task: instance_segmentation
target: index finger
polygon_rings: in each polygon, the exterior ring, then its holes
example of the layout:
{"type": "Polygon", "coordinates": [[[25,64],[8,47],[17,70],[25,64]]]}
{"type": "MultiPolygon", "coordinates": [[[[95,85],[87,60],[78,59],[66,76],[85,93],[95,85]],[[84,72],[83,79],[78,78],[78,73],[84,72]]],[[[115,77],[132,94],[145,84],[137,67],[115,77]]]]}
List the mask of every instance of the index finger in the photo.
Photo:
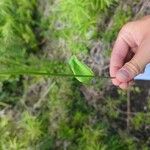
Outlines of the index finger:
{"type": "MultiPolygon", "coordinates": [[[[110,76],[112,77],[116,77],[117,70],[118,71],[123,67],[125,60],[126,57],[129,51],[129,46],[122,36],[120,34],[117,39],[113,48],[112,55],[111,53],[110,68],[110,76]]],[[[119,85],[119,81],[116,79],[114,79],[112,80],[115,85],[119,85]]]]}

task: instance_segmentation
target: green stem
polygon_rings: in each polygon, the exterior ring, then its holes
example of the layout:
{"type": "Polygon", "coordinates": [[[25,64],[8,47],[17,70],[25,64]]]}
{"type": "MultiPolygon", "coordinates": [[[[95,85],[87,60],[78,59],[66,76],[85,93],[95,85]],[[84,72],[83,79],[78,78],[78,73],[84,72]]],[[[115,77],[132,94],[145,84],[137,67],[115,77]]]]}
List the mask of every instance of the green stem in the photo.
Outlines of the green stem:
{"type": "Polygon", "coordinates": [[[99,76],[85,75],[79,75],[67,74],[59,73],[61,74],[53,73],[42,72],[32,71],[17,71],[11,72],[13,71],[9,72],[0,72],[0,76],[9,75],[39,75],[44,76],[59,77],[90,77],[105,78],[113,78],[115,77],[103,76],[99,76]]]}

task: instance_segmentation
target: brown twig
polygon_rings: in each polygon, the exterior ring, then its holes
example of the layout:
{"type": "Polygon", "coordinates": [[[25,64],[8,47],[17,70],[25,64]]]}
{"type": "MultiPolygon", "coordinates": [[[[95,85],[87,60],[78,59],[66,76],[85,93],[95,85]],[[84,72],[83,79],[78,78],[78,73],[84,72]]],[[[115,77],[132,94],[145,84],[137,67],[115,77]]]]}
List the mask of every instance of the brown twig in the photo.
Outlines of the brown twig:
{"type": "Polygon", "coordinates": [[[127,130],[129,134],[130,130],[130,126],[131,114],[131,107],[130,94],[130,87],[127,91],[127,130]]]}
{"type": "MultiPolygon", "coordinates": [[[[120,110],[121,109],[117,109],[115,110],[121,114],[126,115],[128,114],[128,112],[120,110]]],[[[143,112],[130,112],[130,117],[132,115],[133,116],[137,116],[139,114],[137,113],[141,113],[143,112]]],[[[145,113],[144,116],[149,117],[150,117],[150,113],[145,113]]]]}

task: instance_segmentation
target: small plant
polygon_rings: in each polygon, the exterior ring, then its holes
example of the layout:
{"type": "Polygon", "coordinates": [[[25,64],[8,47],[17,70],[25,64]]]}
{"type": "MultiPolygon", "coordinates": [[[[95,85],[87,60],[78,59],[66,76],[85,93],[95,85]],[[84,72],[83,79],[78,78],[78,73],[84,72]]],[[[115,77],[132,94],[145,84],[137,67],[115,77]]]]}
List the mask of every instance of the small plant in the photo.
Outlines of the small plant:
{"type": "MultiPolygon", "coordinates": [[[[91,1],[91,9],[92,7],[94,12],[94,10],[97,11],[106,11],[107,9],[108,8],[113,4],[116,2],[118,2],[118,0],[95,0],[91,1]]],[[[87,0],[87,1],[88,1],[89,0],[87,0]]]]}
{"type": "Polygon", "coordinates": [[[73,72],[76,77],[76,79],[83,83],[89,83],[94,76],[94,74],[92,70],[87,66],[83,63],[78,60],[76,56],[72,56],[69,62],[69,64],[73,72]],[[78,76],[79,74],[79,78],[78,76]]]}

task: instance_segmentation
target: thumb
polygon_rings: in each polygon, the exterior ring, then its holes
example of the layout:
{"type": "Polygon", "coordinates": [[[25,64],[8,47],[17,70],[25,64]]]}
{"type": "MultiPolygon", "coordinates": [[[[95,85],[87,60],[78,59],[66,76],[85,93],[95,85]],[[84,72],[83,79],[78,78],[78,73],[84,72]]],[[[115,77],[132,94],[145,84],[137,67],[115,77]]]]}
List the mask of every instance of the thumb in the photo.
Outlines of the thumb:
{"type": "Polygon", "coordinates": [[[150,54],[149,50],[150,48],[150,44],[146,45],[148,44],[144,43],[143,46],[140,47],[137,51],[133,58],[128,62],[118,71],[116,75],[116,79],[120,81],[121,82],[128,82],[130,81],[136,76],[143,71],[145,67],[150,61],[150,54]]]}

